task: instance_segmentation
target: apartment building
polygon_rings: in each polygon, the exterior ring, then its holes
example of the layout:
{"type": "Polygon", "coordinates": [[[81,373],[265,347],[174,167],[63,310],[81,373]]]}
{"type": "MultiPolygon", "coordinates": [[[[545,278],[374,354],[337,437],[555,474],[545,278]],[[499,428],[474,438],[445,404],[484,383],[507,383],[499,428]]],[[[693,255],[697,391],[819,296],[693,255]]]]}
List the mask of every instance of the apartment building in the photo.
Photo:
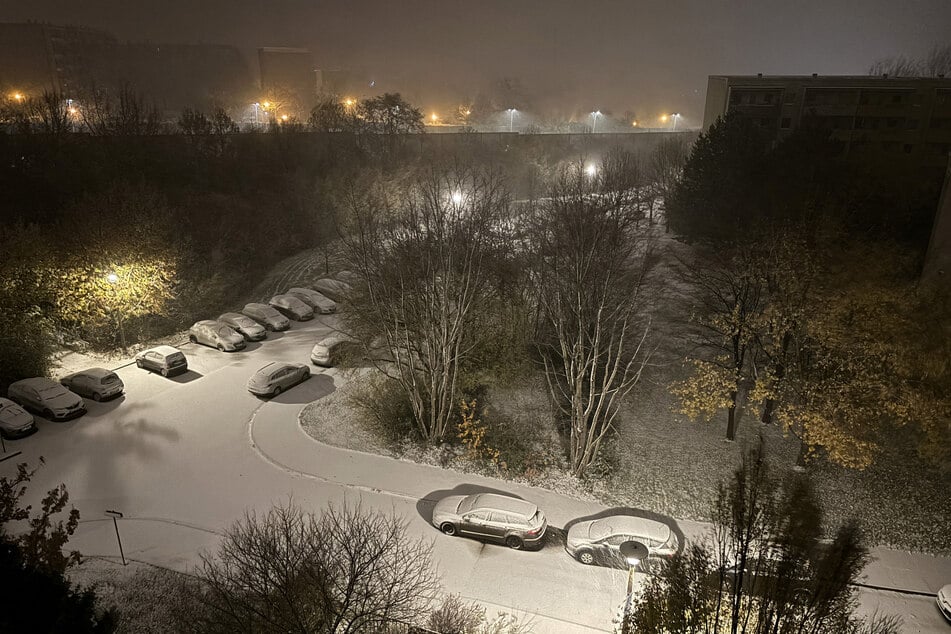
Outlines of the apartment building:
{"type": "Polygon", "coordinates": [[[951,148],[951,79],[877,76],[709,76],[704,115],[704,129],[708,129],[721,115],[731,112],[773,132],[779,139],[801,126],[813,126],[830,130],[834,138],[843,141],[845,155],[876,153],[909,160],[916,164],[942,168],[946,166],[951,148]]]}

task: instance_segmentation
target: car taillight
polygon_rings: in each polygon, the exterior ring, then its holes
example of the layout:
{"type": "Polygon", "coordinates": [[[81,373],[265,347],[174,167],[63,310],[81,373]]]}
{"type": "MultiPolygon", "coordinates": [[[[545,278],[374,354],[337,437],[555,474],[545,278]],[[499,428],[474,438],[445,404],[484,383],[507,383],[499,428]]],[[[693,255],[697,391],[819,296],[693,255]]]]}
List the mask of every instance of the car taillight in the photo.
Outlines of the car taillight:
{"type": "Polygon", "coordinates": [[[542,526],[541,526],[531,529],[526,532],[527,535],[532,536],[538,535],[542,528],[542,526]]]}

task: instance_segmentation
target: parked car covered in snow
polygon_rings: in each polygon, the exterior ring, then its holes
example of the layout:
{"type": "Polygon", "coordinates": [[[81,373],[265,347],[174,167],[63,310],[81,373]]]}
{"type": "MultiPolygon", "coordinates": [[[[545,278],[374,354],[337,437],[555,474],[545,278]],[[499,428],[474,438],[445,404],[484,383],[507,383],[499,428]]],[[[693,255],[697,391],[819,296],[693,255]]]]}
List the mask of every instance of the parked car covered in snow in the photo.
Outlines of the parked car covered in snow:
{"type": "Polygon", "coordinates": [[[260,396],[275,396],[310,377],[310,369],[304,364],[280,362],[272,362],[259,369],[248,381],[247,388],[253,394],[260,396]]]}
{"type": "Polygon", "coordinates": [[[19,405],[8,399],[4,398],[0,398],[0,434],[5,438],[9,439],[18,438],[31,434],[37,430],[34,417],[19,405]]]}
{"type": "Polygon", "coordinates": [[[548,521],[535,504],[518,498],[498,494],[481,493],[477,494],[449,496],[438,501],[433,510],[432,523],[447,535],[453,536],[457,535],[471,537],[482,540],[500,542],[513,549],[540,544],[544,537],[548,521]]]}
{"type": "Polygon", "coordinates": [[[316,365],[327,367],[332,367],[338,364],[343,357],[357,344],[357,340],[343,333],[334,333],[322,339],[316,343],[311,352],[311,361],[316,365]]]}
{"type": "Polygon", "coordinates": [[[353,288],[347,283],[338,279],[326,278],[321,278],[312,283],[312,287],[319,292],[328,297],[336,302],[340,302],[346,299],[353,288]]]}
{"type": "Polygon", "coordinates": [[[335,312],[337,307],[335,302],[321,293],[310,289],[298,287],[287,289],[289,290],[285,293],[296,297],[313,308],[315,312],[319,312],[323,314],[327,314],[335,312]]]}
{"type": "Polygon", "coordinates": [[[343,270],[334,275],[335,279],[343,282],[351,286],[351,287],[359,283],[362,279],[360,275],[352,271],[348,270],[343,270]]]}
{"type": "Polygon", "coordinates": [[[282,314],[270,305],[262,303],[249,303],[244,306],[241,312],[246,316],[254,320],[268,330],[273,331],[286,331],[290,326],[290,322],[287,317],[282,314]]]}
{"type": "Polygon", "coordinates": [[[259,341],[265,339],[267,335],[267,331],[265,327],[249,317],[240,313],[228,312],[219,316],[218,321],[230,327],[241,335],[248,341],[259,341]]]}
{"type": "Polygon", "coordinates": [[[937,606],[945,618],[951,621],[951,583],[942,587],[937,594],[936,598],[937,606]]]}
{"type": "Polygon", "coordinates": [[[313,309],[305,303],[293,295],[277,295],[272,297],[269,303],[270,305],[288,318],[298,321],[306,321],[313,318],[313,309]]]}
{"type": "Polygon", "coordinates": [[[172,376],[186,372],[188,368],[186,357],[181,351],[174,347],[166,345],[162,345],[139,352],[135,357],[137,367],[160,373],[164,377],[172,376]]]}
{"type": "Polygon", "coordinates": [[[245,348],[246,344],[243,336],[230,327],[216,320],[201,320],[193,325],[189,330],[189,341],[216,348],[220,351],[233,352],[245,348]]]}
{"type": "Polygon", "coordinates": [[[112,371],[104,368],[95,367],[65,376],[60,379],[60,384],[83,397],[90,398],[96,401],[106,400],[121,395],[124,389],[124,385],[120,378],[112,371]]]}
{"type": "Polygon", "coordinates": [[[53,380],[45,377],[36,377],[13,382],[8,389],[8,398],[17,404],[48,419],[55,420],[66,420],[78,417],[86,413],[86,408],[81,397],[53,380]]]}
{"type": "Polygon", "coordinates": [[[577,523],[569,527],[566,539],[566,551],[583,564],[626,565],[620,551],[620,544],[629,541],[637,541],[648,547],[649,557],[670,558],[677,552],[679,545],[676,535],[667,524],[641,517],[618,515],[577,523]]]}

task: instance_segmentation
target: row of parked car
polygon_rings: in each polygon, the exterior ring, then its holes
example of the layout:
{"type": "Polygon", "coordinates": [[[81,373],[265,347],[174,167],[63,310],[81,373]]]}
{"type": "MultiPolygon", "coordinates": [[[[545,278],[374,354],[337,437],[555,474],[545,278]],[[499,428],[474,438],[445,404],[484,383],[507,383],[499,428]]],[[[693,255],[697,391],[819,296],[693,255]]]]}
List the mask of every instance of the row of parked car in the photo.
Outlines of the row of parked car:
{"type": "MultiPolygon", "coordinates": [[[[518,498],[492,493],[450,496],[442,499],[433,507],[432,524],[447,535],[472,537],[480,540],[498,542],[514,549],[537,547],[543,543],[548,525],[545,515],[534,503],[518,498]]],[[[645,518],[625,515],[615,515],[572,524],[567,532],[565,548],[570,555],[583,564],[626,565],[619,546],[626,541],[637,541],[647,546],[650,558],[670,558],[681,548],[676,533],[665,523],[645,518]]]]}
{"type": "MultiPolygon", "coordinates": [[[[260,341],[266,338],[268,331],[284,331],[290,327],[290,320],[305,321],[313,318],[314,311],[326,314],[336,312],[338,301],[343,300],[352,289],[347,280],[353,281],[354,275],[345,271],[338,274],[341,279],[320,279],[313,283],[314,288],[294,287],[283,294],[274,296],[268,303],[249,303],[239,312],[224,313],[215,319],[197,321],[188,331],[189,341],[231,352],[245,348],[247,341],[260,341]]],[[[58,382],[45,377],[35,377],[16,381],[8,387],[8,398],[0,398],[0,433],[5,438],[19,438],[33,433],[37,428],[31,411],[50,420],[61,421],[73,419],[87,413],[83,397],[101,401],[117,397],[124,392],[124,384],[114,372],[103,368],[92,368],[61,378],[58,382]]],[[[256,372],[248,382],[248,391],[261,396],[274,396],[310,377],[310,369],[304,364],[270,363],[256,372]]],[[[185,354],[175,346],[161,345],[136,353],[135,360],[136,366],[169,377],[187,372],[188,364],[185,354]]],[[[311,353],[313,363],[328,367],[335,364],[339,347],[352,339],[336,333],[316,343],[311,353]]]]}

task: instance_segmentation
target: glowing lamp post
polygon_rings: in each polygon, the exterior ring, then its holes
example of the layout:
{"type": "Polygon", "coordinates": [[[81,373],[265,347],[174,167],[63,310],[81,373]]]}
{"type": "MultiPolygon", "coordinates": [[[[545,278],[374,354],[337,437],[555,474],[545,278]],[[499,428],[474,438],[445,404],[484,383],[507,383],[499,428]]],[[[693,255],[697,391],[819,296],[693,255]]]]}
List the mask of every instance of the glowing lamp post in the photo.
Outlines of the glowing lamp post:
{"type": "Polygon", "coordinates": [[[678,121],[681,117],[682,116],[678,113],[673,113],[671,116],[673,120],[673,124],[672,129],[674,131],[676,130],[678,121]]]}
{"type": "Polygon", "coordinates": [[[514,108],[510,108],[507,112],[509,113],[510,117],[510,121],[509,132],[513,132],[514,122],[514,118],[518,111],[514,108]]]}
{"type": "Polygon", "coordinates": [[[592,129],[592,133],[596,133],[597,119],[604,115],[598,110],[591,113],[590,114],[593,120],[592,129]]]}
{"type": "Polygon", "coordinates": [[[630,634],[629,618],[630,614],[631,597],[633,590],[633,581],[634,571],[639,562],[647,558],[649,554],[649,550],[643,543],[635,541],[628,541],[620,544],[619,549],[622,556],[628,564],[629,568],[629,572],[627,584],[627,593],[625,599],[622,626],[622,634],[630,634]]]}

